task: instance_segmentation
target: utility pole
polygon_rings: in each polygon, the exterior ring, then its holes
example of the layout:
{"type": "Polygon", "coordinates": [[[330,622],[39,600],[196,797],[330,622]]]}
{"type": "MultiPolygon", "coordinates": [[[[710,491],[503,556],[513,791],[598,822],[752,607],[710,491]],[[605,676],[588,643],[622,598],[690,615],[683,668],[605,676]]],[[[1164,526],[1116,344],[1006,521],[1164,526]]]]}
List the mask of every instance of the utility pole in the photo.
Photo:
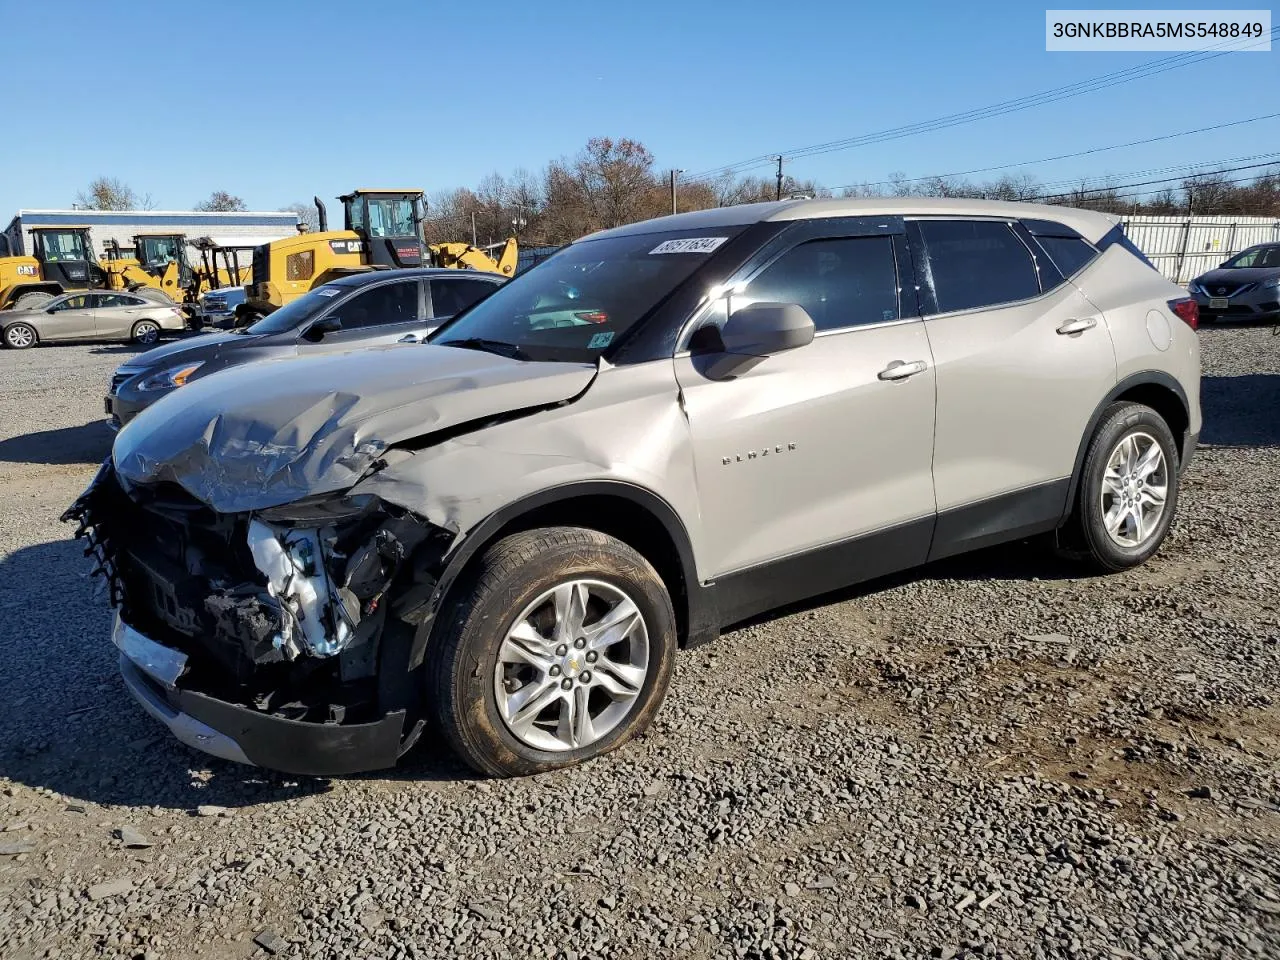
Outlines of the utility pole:
{"type": "Polygon", "coordinates": [[[473,239],[472,244],[473,248],[478,246],[478,241],[476,225],[476,219],[474,209],[471,213],[471,223],[473,239]]]}
{"type": "Polygon", "coordinates": [[[777,164],[776,181],[776,201],[781,199],[783,179],[783,164],[784,160],[783,156],[779,155],[774,158],[777,164]]]}
{"type": "Polygon", "coordinates": [[[671,169],[670,175],[671,212],[674,216],[677,212],[677,178],[680,173],[686,172],[682,169],[671,169]]]}

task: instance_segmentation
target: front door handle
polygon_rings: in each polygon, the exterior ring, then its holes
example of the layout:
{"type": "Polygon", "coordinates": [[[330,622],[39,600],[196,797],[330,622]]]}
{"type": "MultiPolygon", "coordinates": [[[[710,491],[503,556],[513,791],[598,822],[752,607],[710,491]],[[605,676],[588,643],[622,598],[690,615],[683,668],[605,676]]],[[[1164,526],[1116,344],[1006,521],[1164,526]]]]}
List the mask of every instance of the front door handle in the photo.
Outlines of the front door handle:
{"type": "Polygon", "coordinates": [[[418,335],[410,333],[403,336],[399,339],[398,343],[420,343],[418,335]]]}
{"type": "Polygon", "coordinates": [[[878,378],[883,381],[893,381],[905,379],[925,371],[928,366],[926,362],[920,360],[909,362],[895,360],[878,374],[878,378]]]}
{"type": "Polygon", "coordinates": [[[1083,332],[1097,326],[1097,319],[1093,317],[1074,319],[1068,320],[1058,327],[1056,331],[1059,335],[1069,335],[1083,332]]]}

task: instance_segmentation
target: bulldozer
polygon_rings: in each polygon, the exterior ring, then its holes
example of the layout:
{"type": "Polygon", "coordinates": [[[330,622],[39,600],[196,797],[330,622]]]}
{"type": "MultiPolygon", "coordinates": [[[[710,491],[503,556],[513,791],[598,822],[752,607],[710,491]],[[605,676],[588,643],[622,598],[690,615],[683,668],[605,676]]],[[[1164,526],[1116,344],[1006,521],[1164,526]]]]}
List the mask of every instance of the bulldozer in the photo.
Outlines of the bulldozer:
{"type": "Polygon", "coordinates": [[[343,203],[344,229],[329,231],[326,205],[316,196],[319,230],[267,243],[253,250],[252,278],[246,302],[237,309],[237,323],[242,325],[269,313],[325,283],[342,276],[375,270],[427,266],[480,270],[510,277],[514,274],[519,250],[516,238],[508,238],[495,255],[463,242],[425,243],[421,227],[426,214],[423,191],[358,189],[337,199],[343,203]]]}

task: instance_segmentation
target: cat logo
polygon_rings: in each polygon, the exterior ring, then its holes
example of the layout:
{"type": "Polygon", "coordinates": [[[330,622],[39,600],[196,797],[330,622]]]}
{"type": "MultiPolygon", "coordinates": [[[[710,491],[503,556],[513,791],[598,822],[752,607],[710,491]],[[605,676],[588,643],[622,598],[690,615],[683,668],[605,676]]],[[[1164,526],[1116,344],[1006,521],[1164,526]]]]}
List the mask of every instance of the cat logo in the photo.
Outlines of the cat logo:
{"type": "Polygon", "coordinates": [[[777,444],[772,447],[765,447],[758,450],[753,449],[743,454],[722,457],[722,465],[726,465],[764,458],[770,456],[796,451],[796,442],[789,442],[785,444],[777,444]]]}

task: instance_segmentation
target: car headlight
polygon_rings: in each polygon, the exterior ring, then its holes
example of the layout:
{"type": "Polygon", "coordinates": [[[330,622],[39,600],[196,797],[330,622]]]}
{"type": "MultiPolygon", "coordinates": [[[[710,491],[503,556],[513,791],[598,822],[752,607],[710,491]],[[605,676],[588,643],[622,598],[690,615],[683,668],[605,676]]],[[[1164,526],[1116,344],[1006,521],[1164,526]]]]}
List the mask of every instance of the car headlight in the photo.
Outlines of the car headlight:
{"type": "Polygon", "coordinates": [[[1189,293],[1195,294],[1204,292],[1203,288],[1197,280],[1194,280],[1189,283],[1187,288],[1189,293]]]}
{"type": "Polygon", "coordinates": [[[1263,289],[1271,289],[1280,287],[1280,276],[1265,279],[1260,285],[1263,289]]]}
{"type": "Polygon", "coordinates": [[[170,368],[143,378],[138,385],[138,390],[147,391],[176,388],[184,385],[203,364],[202,361],[170,368]]]}

